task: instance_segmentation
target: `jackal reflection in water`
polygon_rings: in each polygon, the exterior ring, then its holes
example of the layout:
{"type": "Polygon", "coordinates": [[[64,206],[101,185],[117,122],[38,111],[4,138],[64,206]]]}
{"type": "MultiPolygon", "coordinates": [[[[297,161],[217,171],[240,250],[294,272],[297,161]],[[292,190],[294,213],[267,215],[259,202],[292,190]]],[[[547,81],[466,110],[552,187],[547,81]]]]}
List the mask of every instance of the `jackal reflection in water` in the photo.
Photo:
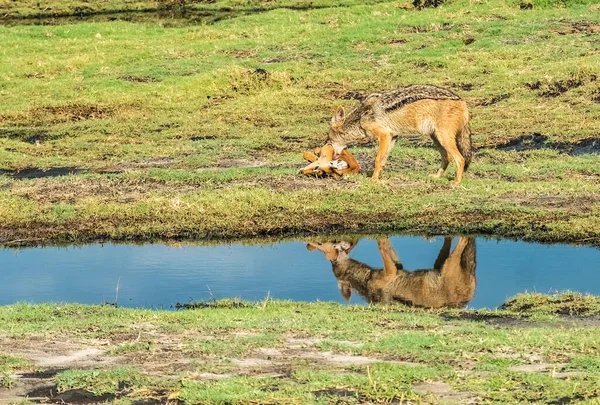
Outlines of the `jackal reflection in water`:
{"type": "Polygon", "coordinates": [[[341,294],[346,300],[350,299],[353,290],[357,291],[368,303],[377,302],[385,303],[400,302],[412,306],[432,308],[449,307],[463,307],[473,298],[476,284],[476,247],[474,238],[460,237],[457,245],[451,253],[452,237],[446,237],[432,269],[405,271],[388,238],[378,239],[377,244],[384,263],[384,269],[375,269],[348,256],[359,241],[345,242],[329,242],[321,243],[309,242],[307,246],[309,250],[318,250],[324,253],[326,258],[331,261],[333,272],[337,279],[341,294]]]}

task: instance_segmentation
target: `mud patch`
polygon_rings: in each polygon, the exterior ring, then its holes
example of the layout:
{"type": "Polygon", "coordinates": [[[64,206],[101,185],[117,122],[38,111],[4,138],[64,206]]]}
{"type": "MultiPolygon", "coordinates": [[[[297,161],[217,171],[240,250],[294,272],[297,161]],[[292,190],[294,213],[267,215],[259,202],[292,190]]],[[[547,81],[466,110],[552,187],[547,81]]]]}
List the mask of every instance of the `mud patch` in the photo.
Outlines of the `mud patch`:
{"type": "Polygon", "coordinates": [[[341,95],[341,98],[347,100],[355,100],[362,101],[372,92],[362,91],[347,91],[341,95]]]}
{"type": "MultiPolygon", "coordinates": [[[[135,11],[125,9],[121,10],[97,10],[89,7],[82,6],[74,8],[73,12],[58,13],[44,12],[29,16],[19,16],[12,15],[0,17],[0,25],[4,26],[25,25],[41,25],[48,26],[90,22],[94,23],[101,22],[121,21],[156,25],[167,28],[183,27],[197,25],[211,25],[223,20],[231,19],[256,12],[256,10],[242,11],[223,8],[219,10],[201,9],[190,9],[183,7],[165,7],[135,11]]],[[[183,2],[171,2],[175,4],[183,4],[183,2]]]]}
{"type": "Polygon", "coordinates": [[[556,364],[540,363],[535,364],[529,364],[512,366],[508,368],[509,371],[518,372],[524,372],[531,373],[544,372],[549,370],[558,369],[562,369],[564,366],[564,364],[556,364]]]}
{"type": "Polygon", "coordinates": [[[131,162],[127,162],[116,164],[106,167],[101,170],[104,172],[116,173],[130,170],[150,168],[166,168],[174,166],[175,162],[175,158],[165,157],[153,157],[131,162]]]}
{"type": "Polygon", "coordinates": [[[96,119],[105,119],[114,115],[115,111],[112,107],[96,105],[76,104],[65,104],[67,105],[47,106],[38,108],[31,110],[30,114],[35,118],[42,119],[48,119],[52,122],[69,122],[96,119]]]}
{"type": "Polygon", "coordinates": [[[413,63],[414,68],[423,70],[424,71],[428,71],[443,68],[447,67],[446,66],[446,64],[442,62],[432,62],[418,61],[413,63]]]}
{"type": "Polygon", "coordinates": [[[431,396],[437,400],[434,402],[453,403],[478,403],[476,397],[469,393],[455,391],[449,384],[437,381],[439,382],[425,382],[414,385],[412,389],[416,394],[424,396],[431,396]]]}
{"type": "Polygon", "coordinates": [[[287,143],[292,143],[301,144],[305,142],[307,140],[305,139],[300,137],[294,136],[287,136],[285,135],[281,137],[281,140],[287,143]]]}
{"type": "Polygon", "coordinates": [[[475,84],[466,82],[466,83],[447,82],[446,81],[445,86],[450,88],[453,89],[464,91],[472,91],[476,86],[475,84]]]}
{"type": "Polygon", "coordinates": [[[561,35],[565,35],[578,34],[580,33],[589,35],[594,34],[600,32],[600,26],[599,24],[587,21],[581,21],[579,22],[572,22],[562,26],[556,29],[556,32],[561,35]]]}
{"type": "Polygon", "coordinates": [[[322,340],[318,338],[304,338],[288,337],[286,340],[286,346],[289,348],[293,349],[297,349],[304,348],[309,346],[313,346],[321,342],[322,340]]]}
{"type": "Polygon", "coordinates": [[[358,397],[358,392],[350,389],[338,388],[330,388],[314,391],[313,390],[313,395],[318,399],[324,397],[358,397]]]}
{"type": "Polygon", "coordinates": [[[501,94],[496,96],[480,98],[475,98],[472,102],[474,106],[488,106],[496,104],[502,101],[506,100],[511,97],[510,96],[509,94],[501,94]]]}
{"type": "Polygon", "coordinates": [[[210,380],[215,381],[232,377],[235,375],[233,374],[225,374],[205,373],[199,373],[193,375],[194,377],[199,379],[202,380],[210,380]]]}
{"type": "Polygon", "coordinates": [[[36,389],[26,394],[28,398],[45,403],[70,404],[97,404],[115,400],[118,396],[114,394],[107,394],[97,395],[87,390],[79,389],[70,390],[59,393],[58,394],[56,386],[51,386],[40,389],[36,389]]]}
{"type": "Polygon", "coordinates": [[[190,138],[190,140],[195,142],[199,141],[208,140],[212,140],[217,139],[217,136],[213,135],[203,135],[201,136],[197,136],[190,138]]]}
{"type": "Polygon", "coordinates": [[[32,372],[28,372],[18,374],[20,378],[33,379],[49,379],[66,370],[66,368],[50,368],[45,370],[39,370],[32,372]]]}
{"type": "Polygon", "coordinates": [[[424,8],[436,8],[440,5],[443,4],[444,0],[413,0],[412,4],[414,5],[412,6],[420,10],[424,8]]]}
{"type": "Polygon", "coordinates": [[[141,76],[128,75],[120,77],[121,80],[127,81],[133,83],[153,83],[160,82],[161,80],[157,78],[149,76],[141,76]]]}
{"type": "Polygon", "coordinates": [[[517,152],[545,149],[549,149],[573,156],[579,156],[589,154],[600,154],[600,138],[587,138],[574,143],[560,142],[552,142],[548,141],[548,137],[539,133],[531,133],[533,134],[522,135],[506,142],[489,146],[485,146],[475,149],[477,150],[487,148],[506,151],[519,151],[517,152]]]}
{"type": "Polygon", "coordinates": [[[230,87],[233,92],[246,95],[253,94],[266,89],[282,89],[292,84],[296,80],[288,72],[278,71],[271,71],[261,68],[251,69],[241,68],[237,68],[229,74],[230,87]]]}
{"type": "Polygon", "coordinates": [[[448,22],[442,23],[433,23],[429,25],[413,26],[409,26],[399,27],[398,32],[414,34],[417,33],[431,32],[450,31],[455,25],[448,22]]]}
{"type": "Polygon", "coordinates": [[[221,168],[253,168],[264,167],[268,166],[268,162],[264,160],[232,159],[220,159],[215,165],[216,167],[221,168]]]}
{"type": "Polygon", "coordinates": [[[287,62],[292,60],[291,58],[281,57],[275,57],[273,58],[267,58],[262,60],[261,62],[265,64],[271,64],[282,63],[287,62]]]}
{"type": "Polygon", "coordinates": [[[522,135],[516,138],[510,140],[504,143],[498,144],[491,146],[491,148],[499,150],[508,151],[516,151],[537,150],[546,147],[546,143],[549,137],[543,135],[539,133],[533,133],[531,134],[522,135]]]}
{"type": "Polygon", "coordinates": [[[168,183],[152,179],[99,178],[89,179],[77,177],[71,179],[67,182],[43,180],[33,183],[14,183],[11,188],[12,193],[23,198],[44,203],[73,203],[88,198],[93,198],[103,202],[112,201],[124,203],[129,203],[142,200],[152,193],[161,193],[178,194],[196,190],[199,186],[194,184],[168,183]]]}
{"type": "Polygon", "coordinates": [[[532,3],[527,1],[524,1],[519,3],[519,9],[524,10],[531,10],[533,9],[533,5],[532,3]]]}
{"type": "Polygon", "coordinates": [[[571,90],[592,82],[596,81],[597,77],[595,74],[573,74],[571,78],[554,80],[553,78],[546,78],[525,84],[527,88],[533,91],[537,91],[538,95],[542,97],[549,98],[557,97],[571,90]]]}
{"type": "Polygon", "coordinates": [[[75,175],[85,173],[85,170],[75,167],[56,167],[47,169],[33,168],[29,168],[17,170],[12,170],[0,169],[0,175],[4,175],[11,178],[19,180],[24,179],[34,179],[65,176],[75,175]]]}
{"type": "Polygon", "coordinates": [[[521,313],[533,310],[543,311],[545,313],[570,316],[597,315],[599,311],[598,306],[600,299],[594,296],[590,296],[575,294],[547,295],[536,294],[532,299],[524,301],[517,297],[508,300],[500,307],[501,309],[521,313]]]}
{"type": "Polygon", "coordinates": [[[237,59],[250,59],[255,57],[258,53],[259,52],[255,49],[228,49],[220,52],[224,54],[233,57],[237,59]]]}
{"type": "Polygon", "coordinates": [[[476,311],[472,312],[464,313],[457,314],[459,315],[444,313],[440,314],[441,318],[445,320],[464,320],[479,321],[494,325],[505,327],[514,327],[535,326],[534,322],[530,321],[528,317],[526,316],[519,318],[482,313],[476,311]]]}
{"type": "Polygon", "coordinates": [[[599,88],[595,90],[592,95],[591,100],[592,101],[595,103],[600,103],[600,88],[599,88]]]}
{"type": "Polygon", "coordinates": [[[596,392],[588,395],[579,394],[571,396],[566,396],[546,403],[552,405],[564,405],[572,403],[579,403],[579,402],[600,397],[600,392],[596,392]]]}
{"type": "MultiPolygon", "coordinates": [[[[126,384],[122,384],[117,393],[96,394],[85,389],[74,389],[58,392],[57,385],[51,385],[35,388],[21,395],[34,403],[53,404],[70,404],[74,405],[95,404],[101,404],[127,397],[132,393],[131,389],[127,388],[126,384]]],[[[154,398],[136,399],[131,399],[131,404],[142,405],[155,405],[168,403],[173,404],[178,404],[179,402],[175,400],[168,400],[166,392],[151,392],[154,398]]]]}
{"type": "Polygon", "coordinates": [[[448,394],[454,392],[453,388],[449,385],[445,383],[441,382],[428,382],[422,383],[413,386],[413,391],[420,395],[426,395],[430,394],[437,395],[448,394]]]}
{"type": "Polygon", "coordinates": [[[47,130],[33,127],[13,127],[11,128],[0,128],[0,137],[4,138],[17,140],[28,143],[33,144],[38,144],[50,140],[60,139],[65,136],[48,132],[47,130]]]}
{"type": "Polygon", "coordinates": [[[574,144],[562,144],[567,151],[568,149],[568,153],[574,156],[579,156],[587,154],[600,154],[600,138],[589,138],[574,144]]]}
{"type": "Polygon", "coordinates": [[[441,318],[445,320],[464,320],[479,321],[500,327],[513,328],[527,328],[545,326],[551,325],[557,327],[579,328],[590,327],[596,327],[600,326],[600,316],[596,316],[584,315],[580,316],[570,315],[563,315],[554,321],[550,322],[539,322],[531,320],[527,314],[520,314],[520,317],[510,316],[500,316],[487,313],[482,313],[478,311],[458,314],[440,313],[441,318]]]}
{"type": "MultiPolygon", "coordinates": [[[[8,6],[0,19],[0,26],[29,25],[66,25],[64,24],[122,21],[145,24],[157,25],[165,28],[215,24],[221,21],[249,15],[264,13],[277,9],[283,9],[299,11],[328,8],[332,8],[330,4],[316,5],[311,2],[305,4],[284,6],[280,5],[266,6],[258,6],[242,10],[231,7],[210,8],[201,6],[200,3],[214,3],[214,0],[198,1],[173,0],[166,2],[159,2],[159,7],[134,10],[126,8],[127,2],[122,2],[125,8],[119,9],[108,9],[102,8],[102,2],[85,2],[89,5],[98,4],[97,8],[85,5],[77,6],[66,12],[41,11],[37,13],[28,15],[20,15],[8,6]]],[[[333,7],[347,7],[344,3],[333,7]]]]}
{"type": "Polygon", "coordinates": [[[403,38],[395,38],[386,42],[386,44],[394,46],[400,46],[408,42],[409,41],[403,38]]]}
{"type": "Polygon", "coordinates": [[[600,203],[600,196],[595,194],[586,194],[588,195],[570,196],[553,195],[515,196],[507,196],[501,197],[501,200],[524,207],[542,207],[552,209],[571,210],[581,212],[589,212],[593,211],[598,203],[600,203]]]}
{"type": "MultiPolygon", "coordinates": [[[[234,187],[251,187],[264,188],[275,191],[295,191],[313,189],[320,187],[325,187],[330,190],[343,189],[354,189],[359,186],[350,180],[346,179],[335,180],[330,178],[320,179],[293,174],[286,176],[276,176],[262,175],[216,183],[209,180],[203,180],[183,182],[172,182],[151,178],[127,178],[122,176],[85,178],[86,177],[73,177],[65,181],[58,181],[40,178],[37,182],[17,182],[5,185],[3,189],[8,189],[16,196],[42,203],[67,203],[72,204],[90,198],[102,202],[134,203],[145,199],[152,195],[165,195],[171,197],[174,205],[178,205],[177,198],[183,194],[196,192],[207,187],[214,189],[224,189],[234,187]]],[[[180,308],[208,308],[211,303],[180,303],[180,308]]]]}
{"type": "Polygon", "coordinates": [[[356,189],[358,185],[344,178],[337,180],[333,178],[319,178],[300,175],[294,175],[287,177],[272,177],[266,176],[253,179],[232,181],[227,185],[236,186],[248,186],[266,188],[275,191],[295,191],[315,189],[321,187],[331,191],[340,189],[351,190],[356,189]]]}

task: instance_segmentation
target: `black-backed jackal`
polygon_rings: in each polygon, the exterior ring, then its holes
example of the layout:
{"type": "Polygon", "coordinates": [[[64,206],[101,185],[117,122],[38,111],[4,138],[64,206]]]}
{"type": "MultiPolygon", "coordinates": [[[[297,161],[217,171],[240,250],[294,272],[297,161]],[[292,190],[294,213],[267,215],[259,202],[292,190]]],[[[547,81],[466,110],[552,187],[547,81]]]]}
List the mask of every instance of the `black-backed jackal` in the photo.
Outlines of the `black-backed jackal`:
{"type": "Polygon", "coordinates": [[[431,85],[411,85],[387,92],[370,94],[359,105],[347,115],[344,108],[340,106],[331,121],[327,145],[332,145],[334,152],[332,158],[336,159],[344,149],[351,145],[378,141],[379,146],[372,178],[378,179],[397,137],[413,133],[419,133],[431,137],[442,158],[441,167],[433,177],[442,177],[451,159],[457,166],[456,177],[451,183],[455,185],[460,184],[464,172],[468,167],[472,159],[471,136],[469,125],[469,113],[466,103],[451,91],[431,85]]]}
{"type": "Polygon", "coordinates": [[[323,252],[332,265],[332,271],[337,279],[341,294],[346,300],[350,299],[353,290],[357,291],[368,302],[379,302],[383,303],[400,302],[414,306],[431,308],[450,307],[463,307],[473,298],[476,284],[476,255],[475,238],[460,237],[456,247],[451,251],[452,237],[446,237],[432,269],[409,271],[404,270],[402,265],[388,238],[379,239],[377,243],[384,265],[384,269],[376,269],[349,257],[349,253],[356,245],[357,241],[345,242],[308,243],[307,248],[323,252]]]}

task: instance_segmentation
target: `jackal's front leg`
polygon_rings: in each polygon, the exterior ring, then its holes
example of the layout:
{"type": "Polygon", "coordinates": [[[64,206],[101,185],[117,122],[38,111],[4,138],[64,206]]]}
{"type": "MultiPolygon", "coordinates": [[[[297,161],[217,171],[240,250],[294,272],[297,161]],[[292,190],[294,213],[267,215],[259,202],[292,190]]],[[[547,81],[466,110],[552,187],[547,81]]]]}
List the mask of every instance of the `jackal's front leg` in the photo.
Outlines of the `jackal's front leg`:
{"type": "Polygon", "coordinates": [[[379,145],[375,163],[375,168],[372,177],[373,179],[378,180],[391,150],[394,145],[394,141],[391,132],[376,122],[374,121],[362,123],[363,129],[370,135],[378,139],[379,145]]]}

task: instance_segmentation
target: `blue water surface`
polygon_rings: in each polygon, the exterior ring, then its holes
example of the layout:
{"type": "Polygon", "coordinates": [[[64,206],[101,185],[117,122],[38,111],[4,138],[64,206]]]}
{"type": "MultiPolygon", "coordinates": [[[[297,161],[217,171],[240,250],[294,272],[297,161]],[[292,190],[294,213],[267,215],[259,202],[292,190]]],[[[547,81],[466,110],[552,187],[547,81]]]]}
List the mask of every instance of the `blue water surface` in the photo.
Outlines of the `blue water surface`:
{"type": "MultiPolygon", "coordinates": [[[[291,241],[258,246],[238,244],[211,246],[149,244],[145,245],[99,244],[76,247],[50,247],[0,250],[0,305],[22,302],[62,302],[96,304],[117,301],[119,306],[169,309],[177,303],[234,297],[254,301],[268,297],[299,301],[333,301],[345,303],[332,270],[332,264],[321,252],[307,250],[305,241],[291,241]]],[[[478,308],[499,306],[509,297],[522,292],[549,292],[569,290],[584,293],[600,294],[600,249],[565,245],[551,245],[477,238],[476,290],[467,307],[478,308]]],[[[443,237],[427,238],[408,236],[391,236],[390,240],[405,270],[431,269],[443,242],[443,237]]],[[[354,259],[377,269],[384,267],[376,240],[363,237],[349,255],[354,259]]],[[[364,304],[366,299],[353,292],[349,304],[364,304]]],[[[456,246],[458,238],[454,238],[452,247],[456,246]]]]}

